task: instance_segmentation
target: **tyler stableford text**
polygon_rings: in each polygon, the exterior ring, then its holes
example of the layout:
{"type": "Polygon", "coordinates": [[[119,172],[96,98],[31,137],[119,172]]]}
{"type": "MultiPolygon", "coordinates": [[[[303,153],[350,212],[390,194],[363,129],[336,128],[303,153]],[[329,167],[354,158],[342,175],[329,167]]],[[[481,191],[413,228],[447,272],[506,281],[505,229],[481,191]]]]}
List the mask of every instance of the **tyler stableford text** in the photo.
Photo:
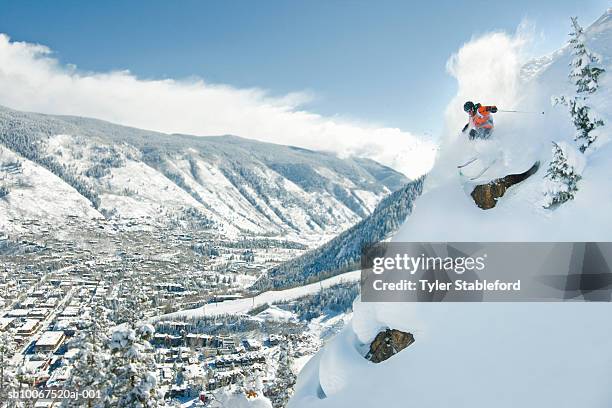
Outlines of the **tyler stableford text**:
{"type": "Polygon", "coordinates": [[[520,280],[512,282],[504,282],[497,280],[491,282],[486,280],[479,280],[471,281],[457,280],[450,282],[436,280],[432,281],[428,280],[420,280],[416,281],[404,280],[397,282],[385,282],[379,279],[373,281],[373,289],[379,291],[422,291],[430,293],[455,290],[456,291],[520,291],[520,280]]]}

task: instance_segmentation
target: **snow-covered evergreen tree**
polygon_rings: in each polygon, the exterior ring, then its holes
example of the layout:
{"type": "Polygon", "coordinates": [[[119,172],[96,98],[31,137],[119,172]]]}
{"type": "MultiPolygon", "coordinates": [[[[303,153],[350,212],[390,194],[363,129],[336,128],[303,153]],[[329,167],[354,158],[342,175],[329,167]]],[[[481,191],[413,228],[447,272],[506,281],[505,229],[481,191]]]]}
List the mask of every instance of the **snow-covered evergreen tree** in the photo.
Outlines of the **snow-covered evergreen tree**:
{"type": "Polygon", "coordinates": [[[597,91],[599,84],[599,76],[606,71],[599,66],[600,58],[587,48],[584,30],[579,24],[576,17],[571,18],[573,30],[570,41],[572,48],[573,57],[570,66],[569,78],[576,87],[576,93],[572,96],[553,97],[553,104],[562,104],[567,106],[574,125],[576,129],[575,139],[581,152],[585,152],[595,141],[598,136],[597,129],[605,125],[604,121],[596,114],[588,103],[588,97],[597,91]]]}
{"type": "Polygon", "coordinates": [[[110,358],[107,333],[109,325],[106,309],[100,306],[95,306],[91,313],[85,315],[85,328],[78,333],[69,343],[68,347],[79,349],[73,358],[69,377],[65,384],[65,388],[71,390],[94,390],[96,394],[79,393],[76,398],[67,398],[62,400],[61,407],[93,407],[100,402],[98,395],[109,385],[109,377],[107,370],[110,358]],[[91,395],[95,398],[84,398],[91,395]]]}
{"type": "Polygon", "coordinates": [[[109,368],[111,385],[106,389],[104,397],[104,405],[112,407],[141,407],[146,408],[163,406],[163,398],[160,394],[157,384],[156,370],[153,349],[148,340],[152,337],[154,330],[153,326],[145,324],[134,329],[127,323],[117,326],[112,334],[109,345],[111,356],[109,368]]]}
{"type": "Polygon", "coordinates": [[[9,359],[11,355],[12,347],[12,341],[11,337],[8,332],[1,332],[0,335],[0,395],[4,395],[5,388],[8,370],[10,366],[9,359]]]}
{"type": "MultiPolygon", "coordinates": [[[[19,369],[11,363],[11,359],[16,352],[16,348],[12,334],[7,331],[4,332],[0,332],[0,406],[3,406],[2,401],[8,402],[9,400],[7,395],[9,390],[15,390],[19,388],[21,384],[19,383],[17,374],[19,369]]],[[[16,408],[26,407],[26,404],[23,400],[13,399],[10,402],[10,406],[16,408]]]]}
{"type": "Polygon", "coordinates": [[[262,393],[263,385],[263,372],[258,368],[250,368],[245,372],[241,373],[237,383],[238,388],[248,397],[254,397],[262,393]]]}
{"type": "Polygon", "coordinates": [[[281,342],[279,351],[278,366],[274,381],[268,385],[265,394],[270,400],[274,408],[278,408],[285,407],[293,394],[294,388],[296,381],[296,375],[293,370],[293,345],[291,339],[286,337],[286,341],[281,342]]]}
{"type": "Polygon", "coordinates": [[[598,136],[596,129],[604,125],[604,122],[595,115],[591,109],[591,107],[586,104],[586,97],[582,98],[575,98],[568,101],[568,104],[573,122],[577,130],[575,137],[580,151],[584,153],[588,149],[590,145],[594,143],[598,136]]]}
{"type": "Polygon", "coordinates": [[[582,170],[584,166],[584,158],[566,143],[553,143],[553,157],[550,163],[545,177],[548,179],[546,186],[544,208],[553,208],[574,198],[575,194],[578,190],[578,183],[582,177],[581,176],[582,170]]]}
{"type": "Polygon", "coordinates": [[[577,17],[571,17],[573,32],[569,34],[572,37],[569,42],[572,46],[574,56],[570,64],[571,69],[569,76],[575,84],[578,93],[594,93],[598,88],[598,78],[606,70],[596,65],[600,62],[600,57],[591,52],[586,46],[586,41],[583,28],[578,23],[577,17]]]}

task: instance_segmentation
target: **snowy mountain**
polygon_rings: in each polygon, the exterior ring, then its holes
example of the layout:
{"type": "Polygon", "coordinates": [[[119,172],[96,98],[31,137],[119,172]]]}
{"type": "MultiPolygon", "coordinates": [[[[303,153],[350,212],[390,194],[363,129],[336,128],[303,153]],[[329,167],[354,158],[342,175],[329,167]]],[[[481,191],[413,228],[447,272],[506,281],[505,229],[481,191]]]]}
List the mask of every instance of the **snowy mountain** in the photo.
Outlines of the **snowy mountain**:
{"type": "Polygon", "coordinates": [[[323,245],[308,252],[298,257],[285,262],[268,270],[256,283],[253,287],[260,290],[285,288],[305,284],[339,274],[348,270],[353,270],[359,263],[362,250],[365,246],[385,240],[398,229],[412,211],[413,203],[422,191],[424,176],[411,182],[383,199],[369,216],[323,245]]]}
{"type": "MultiPolygon", "coordinates": [[[[300,374],[290,407],[450,407],[606,407],[612,405],[611,305],[606,303],[366,303],[356,299],[352,322],[308,363],[300,374]],[[378,333],[388,327],[414,334],[414,343],[388,360],[375,364],[365,358],[368,347],[378,333]]],[[[589,103],[607,125],[599,129],[597,141],[581,157],[581,177],[575,197],[555,208],[545,208],[545,193],[550,180],[544,176],[552,158],[553,142],[578,147],[573,138],[576,131],[565,106],[551,107],[551,97],[574,94],[576,85],[568,79],[573,49],[567,45],[551,55],[520,65],[511,48],[498,47],[504,35],[496,33],[468,44],[457,54],[450,66],[459,83],[459,92],[447,111],[446,130],[435,166],[425,182],[423,194],[416,200],[413,212],[392,240],[399,241],[609,241],[612,222],[610,207],[612,200],[612,131],[612,8],[584,31],[587,46],[601,57],[601,65],[607,72],[600,77],[599,89],[589,97],[589,103]],[[498,105],[500,109],[536,112],[532,114],[497,113],[495,130],[491,140],[471,142],[459,132],[466,120],[461,106],[467,99],[498,105]],[[519,184],[511,186],[491,209],[483,210],[476,205],[470,193],[475,186],[526,170],[539,160],[541,169],[519,184]],[[459,174],[457,166],[477,156],[484,174],[472,180],[459,174]],[[471,59],[477,58],[480,64],[476,75],[470,67],[471,59]]]]}
{"type": "Polygon", "coordinates": [[[200,137],[185,135],[169,135],[121,126],[93,119],[26,113],[0,107],[0,188],[0,229],[17,232],[32,224],[60,225],[68,217],[89,220],[105,217],[112,220],[137,224],[143,220],[164,225],[171,223],[190,223],[231,236],[241,233],[263,236],[292,236],[315,240],[338,233],[370,214],[382,198],[406,183],[407,179],[398,172],[367,159],[352,158],[340,159],[333,154],[253,141],[234,136],[200,137]]]}

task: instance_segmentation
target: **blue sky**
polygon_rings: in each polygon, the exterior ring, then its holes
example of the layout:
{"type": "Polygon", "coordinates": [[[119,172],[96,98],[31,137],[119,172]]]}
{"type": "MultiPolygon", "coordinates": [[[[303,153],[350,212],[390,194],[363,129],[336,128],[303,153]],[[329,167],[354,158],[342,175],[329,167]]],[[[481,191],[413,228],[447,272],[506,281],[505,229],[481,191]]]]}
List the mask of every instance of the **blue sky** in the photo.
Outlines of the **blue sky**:
{"type": "Polygon", "coordinates": [[[584,26],[593,21],[610,5],[609,1],[438,1],[434,2],[384,1],[141,1],[0,1],[0,31],[9,34],[13,40],[44,44],[52,49],[62,64],[75,64],[79,69],[89,71],[128,70],[140,78],[178,78],[197,76],[209,82],[228,84],[238,88],[259,87],[277,95],[306,90],[316,95],[305,107],[310,111],[329,116],[337,115],[403,129],[416,133],[437,131],[441,110],[456,91],[454,81],[445,71],[445,64],[449,56],[474,36],[493,30],[514,31],[524,18],[536,24],[537,40],[533,52],[537,54],[555,49],[566,40],[570,15],[578,15],[584,26]]]}

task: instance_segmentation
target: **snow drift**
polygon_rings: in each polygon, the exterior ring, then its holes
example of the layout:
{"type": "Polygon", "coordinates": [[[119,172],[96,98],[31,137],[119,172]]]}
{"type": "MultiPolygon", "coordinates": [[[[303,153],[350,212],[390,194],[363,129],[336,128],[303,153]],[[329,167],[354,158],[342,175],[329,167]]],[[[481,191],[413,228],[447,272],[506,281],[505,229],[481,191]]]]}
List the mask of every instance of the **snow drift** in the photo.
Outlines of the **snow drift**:
{"type": "MultiPolygon", "coordinates": [[[[300,374],[295,395],[289,407],[359,407],[364,406],[407,407],[607,407],[612,405],[611,305],[607,303],[437,303],[362,303],[357,299],[352,322],[308,363],[300,374]],[[388,360],[376,365],[364,359],[364,351],[379,331],[387,326],[412,333],[416,343],[388,360]]],[[[592,150],[585,155],[585,165],[576,198],[553,210],[543,209],[544,172],[550,161],[553,141],[573,144],[574,129],[565,109],[550,107],[550,96],[572,92],[567,78],[570,49],[565,47],[551,55],[521,65],[520,48],[524,38],[496,33],[467,43],[449,62],[449,72],[457,78],[460,91],[447,110],[446,130],[438,157],[412,215],[393,239],[401,241],[609,241],[612,224],[609,208],[612,201],[612,146],[608,143],[612,121],[610,111],[612,68],[612,8],[586,30],[589,47],[602,56],[602,62],[607,71],[596,96],[591,100],[608,125],[592,150]],[[474,204],[456,167],[475,153],[497,155],[488,177],[492,178],[523,171],[539,159],[543,170],[508,191],[495,208],[484,212],[474,204]],[[545,111],[545,115],[495,114],[496,128],[492,141],[469,144],[459,131],[467,119],[460,108],[466,99],[497,105],[502,109],[545,111]],[[479,75],[484,81],[475,81],[470,66],[479,61],[479,75]]]]}

